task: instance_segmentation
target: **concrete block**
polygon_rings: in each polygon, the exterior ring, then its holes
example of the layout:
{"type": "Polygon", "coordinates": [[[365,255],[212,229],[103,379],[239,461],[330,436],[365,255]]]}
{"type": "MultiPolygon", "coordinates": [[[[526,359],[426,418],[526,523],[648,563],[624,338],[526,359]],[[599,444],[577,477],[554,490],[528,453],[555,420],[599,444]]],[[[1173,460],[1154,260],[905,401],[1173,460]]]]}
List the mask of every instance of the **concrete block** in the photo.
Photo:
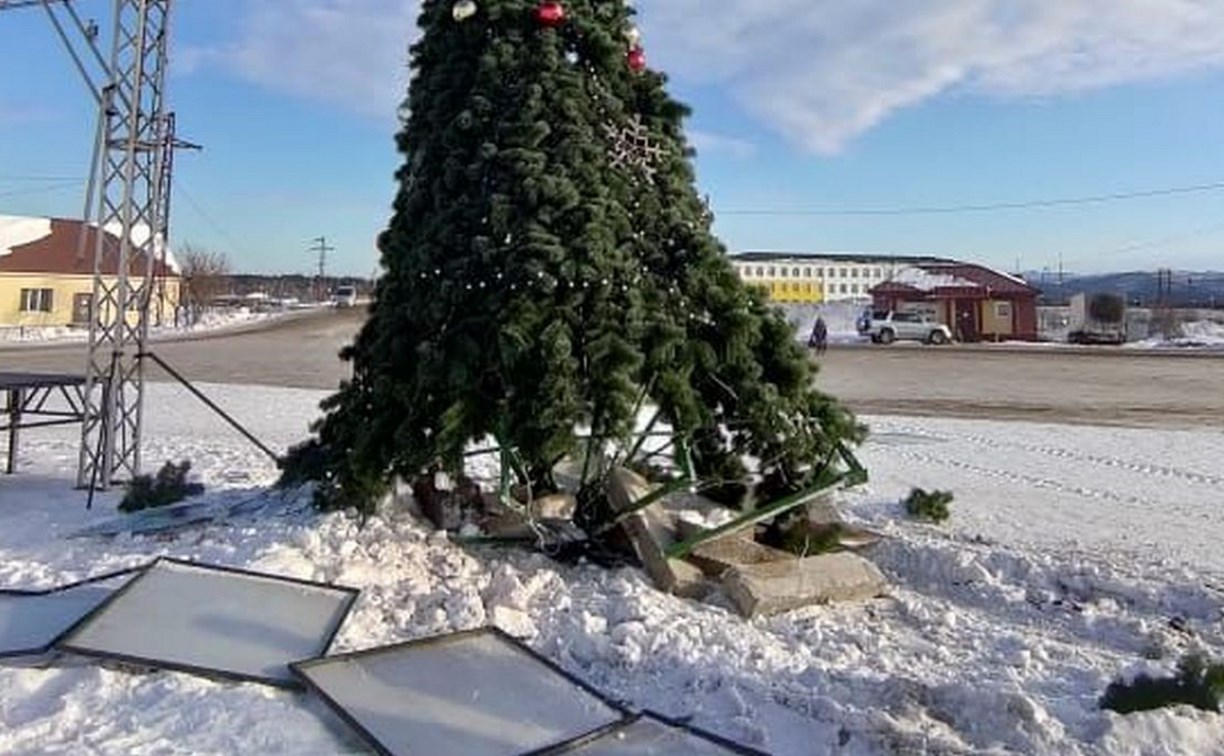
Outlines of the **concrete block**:
{"type": "Polygon", "coordinates": [[[665,550],[673,541],[674,537],[659,523],[660,515],[653,508],[628,516],[622,523],[622,529],[632,544],[635,552],[657,588],[662,591],[687,598],[700,598],[706,595],[710,588],[701,569],[682,560],[671,559],[666,556],[665,550]]]}
{"type": "Polygon", "coordinates": [[[610,471],[606,480],[606,494],[614,512],[621,513],[630,509],[634,503],[643,499],[651,492],[654,486],[642,476],[626,468],[618,467],[610,471]]]}
{"type": "Polygon", "coordinates": [[[546,519],[572,520],[577,509],[577,499],[573,494],[565,493],[558,493],[536,498],[531,505],[537,518],[546,519]]]}
{"type": "Polygon", "coordinates": [[[724,589],[745,617],[776,614],[815,604],[869,599],[882,594],[887,586],[887,580],[874,564],[852,553],[841,552],[800,559],[741,565],[727,571],[722,580],[724,589]]]}
{"type": "Polygon", "coordinates": [[[842,518],[835,505],[832,496],[826,495],[818,498],[807,506],[807,520],[814,525],[833,525],[842,523],[842,518]]]}
{"type": "Polygon", "coordinates": [[[708,576],[719,577],[734,567],[795,559],[793,554],[756,542],[749,537],[732,537],[723,538],[700,545],[689,555],[688,560],[699,568],[708,576]]]}
{"type": "Polygon", "coordinates": [[[868,529],[847,525],[841,528],[838,533],[838,543],[843,549],[854,550],[867,549],[875,545],[885,538],[883,534],[868,529]]]}
{"type": "Polygon", "coordinates": [[[487,535],[498,538],[512,539],[531,538],[535,534],[526,517],[517,512],[506,510],[500,514],[484,518],[481,522],[481,528],[487,535]]]}
{"type": "Polygon", "coordinates": [[[686,541],[699,535],[703,534],[709,530],[707,525],[688,519],[681,514],[676,520],[676,524],[678,539],[686,541]]]}

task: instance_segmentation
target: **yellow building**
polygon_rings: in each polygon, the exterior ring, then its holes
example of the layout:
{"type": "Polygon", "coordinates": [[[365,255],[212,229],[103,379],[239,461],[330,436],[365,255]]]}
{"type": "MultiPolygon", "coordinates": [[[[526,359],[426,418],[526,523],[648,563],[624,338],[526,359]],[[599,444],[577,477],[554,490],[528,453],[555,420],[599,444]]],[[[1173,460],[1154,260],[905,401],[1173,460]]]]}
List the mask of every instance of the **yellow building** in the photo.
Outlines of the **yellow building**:
{"type": "Polygon", "coordinates": [[[812,255],[789,253],[748,252],[732,256],[731,261],[739,276],[746,284],[763,289],[771,301],[778,303],[805,303],[818,304],[835,301],[866,302],[870,300],[870,292],[873,287],[888,280],[900,258],[864,255],[812,255]]]}
{"type": "MultiPolygon", "coordinates": [[[[73,220],[0,216],[0,328],[89,326],[92,299],[94,260],[97,238],[94,227],[73,220]]],[[[153,312],[171,320],[180,298],[180,277],[170,266],[158,260],[154,265],[153,312]]],[[[106,232],[102,237],[103,249],[102,273],[113,284],[118,273],[119,237],[106,232]]],[[[146,265],[143,255],[134,255],[129,265],[129,274],[134,282],[143,279],[146,265]]]]}

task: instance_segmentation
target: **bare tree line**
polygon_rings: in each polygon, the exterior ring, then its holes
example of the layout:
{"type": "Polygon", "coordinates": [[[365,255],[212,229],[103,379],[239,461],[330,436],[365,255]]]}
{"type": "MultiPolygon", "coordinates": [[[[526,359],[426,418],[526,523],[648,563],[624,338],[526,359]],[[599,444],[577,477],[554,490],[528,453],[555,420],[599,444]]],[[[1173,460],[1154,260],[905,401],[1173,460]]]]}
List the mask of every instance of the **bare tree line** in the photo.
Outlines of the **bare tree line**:
{"type": "Polygon", "coordinates": [[[228,291],[231,271],[229,260],[224,253],[211,250],[188,243],[184,245],[177,256],[181,281],[180,306],[185,309],[189,322],[194,322],[202,311],[220,295],[228,291]]]}

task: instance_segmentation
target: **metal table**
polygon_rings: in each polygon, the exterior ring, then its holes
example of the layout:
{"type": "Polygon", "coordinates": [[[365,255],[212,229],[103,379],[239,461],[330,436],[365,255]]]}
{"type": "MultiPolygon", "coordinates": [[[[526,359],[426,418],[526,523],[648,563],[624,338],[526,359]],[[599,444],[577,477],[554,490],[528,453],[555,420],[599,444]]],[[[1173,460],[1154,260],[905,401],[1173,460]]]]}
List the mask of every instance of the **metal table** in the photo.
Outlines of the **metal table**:
{"type": "Polygon", "coordinates": [[[10,372],[0,372],[0,393],[6,396],[0,421],[0,432],[7,431],[8,440],[6,474],[15,473],[20,430],[34,428],[77,424],[83,422],[85,413],[84,389],[86,377],[79,375],[10,372]],[[56,396],[63,397],[66,408],[51,400],[56,396]]]}

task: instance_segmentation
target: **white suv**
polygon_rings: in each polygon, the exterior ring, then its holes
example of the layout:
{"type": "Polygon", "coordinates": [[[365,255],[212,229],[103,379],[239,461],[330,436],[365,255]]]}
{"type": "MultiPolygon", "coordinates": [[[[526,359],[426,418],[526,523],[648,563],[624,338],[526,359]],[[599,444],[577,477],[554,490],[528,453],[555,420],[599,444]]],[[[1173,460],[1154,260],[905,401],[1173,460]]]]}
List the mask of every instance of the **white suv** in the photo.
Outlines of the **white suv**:
{"type": "Polygon", "coordinates": [[[860,324],[860,332],[870,337],[873,343],[890,344],[898,340],[909,340],[938,345],[949,343],[952,339],[951,331],[946,325],[929,319],[924,314],[913,312],[878,312],[872,314],[871,321],[860,324]]]}

